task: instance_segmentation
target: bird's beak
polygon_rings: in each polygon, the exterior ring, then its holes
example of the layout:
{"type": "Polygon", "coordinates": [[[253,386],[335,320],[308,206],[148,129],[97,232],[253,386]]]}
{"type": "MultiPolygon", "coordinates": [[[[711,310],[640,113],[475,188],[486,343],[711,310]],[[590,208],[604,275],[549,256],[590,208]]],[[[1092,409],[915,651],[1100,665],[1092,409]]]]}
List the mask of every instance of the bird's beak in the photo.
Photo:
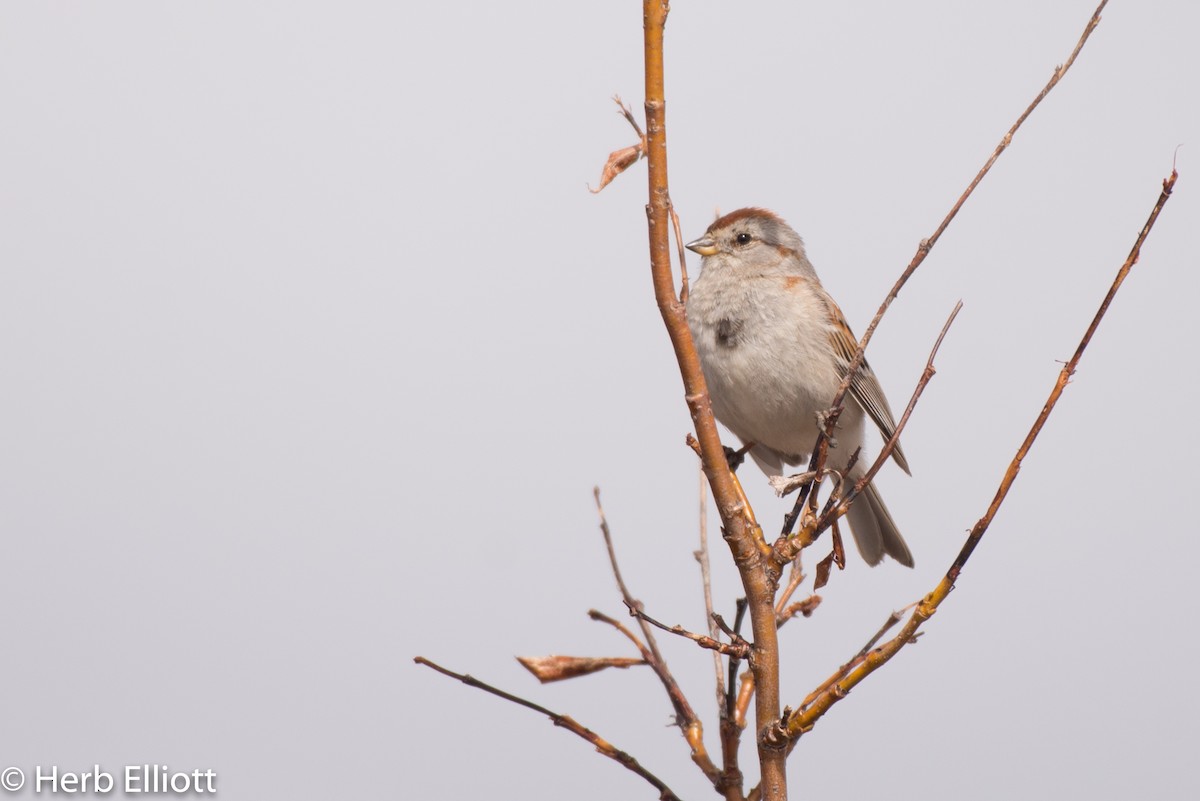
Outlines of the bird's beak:
{"type": "Polygon", "coordinates": [[[716,254],[718,250],[716,245],[713,240],[706,235],[685,245],[685,247],[703,256],[711,256],[716,254]]]}

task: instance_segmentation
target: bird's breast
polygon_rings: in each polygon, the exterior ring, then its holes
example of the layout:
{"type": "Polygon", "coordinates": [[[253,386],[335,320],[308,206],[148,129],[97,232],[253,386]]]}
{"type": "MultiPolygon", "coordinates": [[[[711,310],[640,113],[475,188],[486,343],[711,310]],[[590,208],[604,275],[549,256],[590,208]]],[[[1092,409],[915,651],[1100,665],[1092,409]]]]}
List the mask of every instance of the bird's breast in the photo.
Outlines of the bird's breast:
{"type": "Polygon", "coordinates": [[[753,441],[789,455],[808,453],[817,434],[816,413],[826,409],[840,382],[833,357],[827,315],[816,299],[788,289],[781,277],[731,282],[705,280],[712,277],[702,274],[693,288],[688,304],[688,316],[716,417],[742,440],[753,441]]]}

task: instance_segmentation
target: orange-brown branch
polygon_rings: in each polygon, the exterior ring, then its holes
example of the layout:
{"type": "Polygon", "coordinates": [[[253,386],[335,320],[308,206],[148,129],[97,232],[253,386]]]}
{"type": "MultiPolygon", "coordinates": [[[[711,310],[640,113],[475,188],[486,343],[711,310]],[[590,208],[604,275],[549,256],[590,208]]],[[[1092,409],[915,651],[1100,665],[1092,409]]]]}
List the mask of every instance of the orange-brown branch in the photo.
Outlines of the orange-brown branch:
{"type": "Polygon", "coordinates": [[[678,796],[663,782],[641,765],[636,758],[624,751],[616,748],[612,744],[569,716],[560,714],[518,696],[513,695],[481,681],[469,675],[457,673],[441,666],[423,657],[414,657],[414,662],[428,667],[444,675],[458,680],[463,683],[547,716],[556,726],[566,729],[592,744],[599,753],[617,762],[627,769],[642,777],[659,791],[659,798],[665,801],[678,801],[678,796]]]}
{"type": "Polygon", "coordinates": [[[724,455],[698,357],[687,323],[685,306],[676,295],[670,260],[670,201],[667,162],[663,49],[664,28],[670,5],[664,0],[643,0],[646,116],[649,201],[647,208],[652,277],[656,299],[680,369],[686,399],[700,447],[701,459],[722,523],[724,535],[740,574],[749,605],[753,643],[750,664],[756,675],[756,718],[759,726],[758,749],[765,798],[769,801],[786,800],[785,745],[765,736],[780,715],[778,645],[773,599],[776,587],[762,537],[738,491],[724,455]]]}

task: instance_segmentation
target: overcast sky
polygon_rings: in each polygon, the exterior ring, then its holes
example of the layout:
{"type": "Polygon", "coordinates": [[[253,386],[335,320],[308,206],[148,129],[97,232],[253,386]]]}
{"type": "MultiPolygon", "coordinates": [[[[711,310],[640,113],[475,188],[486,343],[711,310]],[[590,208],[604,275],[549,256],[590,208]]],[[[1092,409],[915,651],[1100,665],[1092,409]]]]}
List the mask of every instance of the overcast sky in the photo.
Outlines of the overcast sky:
{"type": "MultiPolygon", "coordinates": [[[[585,612],[623,613],[596,526],[590,490],[600,484],[627,581],[659,620],[704,628],[696,549],[697,477],[679,376],[652,296],[646,248],[644,163],[592,196],[605,155],[634,141],[609,98],[620,93],[642,116],[641,13],[636,3],[7,2],[0,10],[0,516],[4,634],[0,768],[121,771],[127,763],[216,771],[221,798],[655,798],[651,787],[540,717],[414,666],[418,653],[572,715],[639,759],[686,798],[714,797],[688,756],[660,686],[644,668],[542,687],[513,660],[515,654],[631,655],[626,640],[585,612]]],[[[916,557],[915,570],[848,559],[815,615],[783,630],[783,702],[794,704],[866,641],[888,614],[929,592],[956,554],[1145,221],[1179,145],[1179,187],[981,548],[922,639],[830,711],[790,760],[793,798],[854,798],[886,789],[889,799],[1185,797],[1194,787],[1200,689],[1192,678],[1197,567],[1195,377],[1200,206],[1199,6],[1182,0],[1114,1],[1071,72],[1029,121],[894,305],[868,352],[894,407],[903,407],[953,302],[965,303],[903,442],[914,477],[887,466],[876,480],[916,557]]],[[[857,332],[1007,129],[1073,48],[1095,2],[943,3],[674,3],[666,56],[672,194],[690,240],[720,211],[755,204],[776,210],[804,235],[812,261],[857,332]]],[[[718,749],[709,653],[667,640],[665,654],[718,749]]],[[[742,477],[769,533],[786,510],[751,464],[742,477]]],[[[729,615],[741,587],[714,531],[717,608],[729,615]]],[[[748,734],[741,764],[756,772],[748,734]]]]}

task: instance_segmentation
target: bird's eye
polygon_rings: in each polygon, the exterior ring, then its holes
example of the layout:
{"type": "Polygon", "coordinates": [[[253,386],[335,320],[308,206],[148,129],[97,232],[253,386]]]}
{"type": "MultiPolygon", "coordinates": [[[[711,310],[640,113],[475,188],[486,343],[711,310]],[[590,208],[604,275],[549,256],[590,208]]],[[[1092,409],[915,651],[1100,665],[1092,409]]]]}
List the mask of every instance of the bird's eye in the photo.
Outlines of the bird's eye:
{"type": "Polygon", "coordinates": [[[743,232],[738,234],[735,238],[736,243],[743,246],[748,244],[752,241],[752,237],[749,233],[743,232]]]}

